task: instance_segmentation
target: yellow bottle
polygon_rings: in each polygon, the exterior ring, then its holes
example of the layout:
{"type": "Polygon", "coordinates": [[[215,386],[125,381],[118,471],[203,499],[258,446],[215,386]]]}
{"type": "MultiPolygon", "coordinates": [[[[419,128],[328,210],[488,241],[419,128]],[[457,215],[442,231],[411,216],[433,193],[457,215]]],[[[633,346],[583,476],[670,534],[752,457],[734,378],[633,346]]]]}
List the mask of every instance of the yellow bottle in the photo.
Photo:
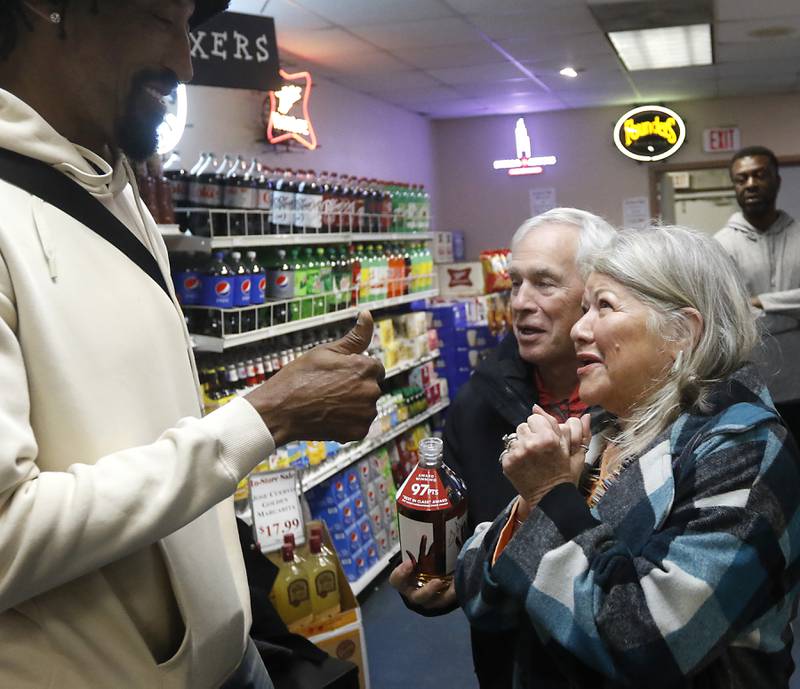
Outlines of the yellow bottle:
{"type": "Polygon", "coordinates": [[[270,594],[270,599],[277,612],[288,627],[297,626],[310,622],[312,614],[310,592],[308,576],[304,568],[298,565],[295,561],[293,546],[286,544],[281,548],[282,563],[270,594]]]}
{"type": "Polygon", "coordinates": [[[313,536],[310,540],[310,553],[306,563],[306,569],[310,580],[311,606],[315,622],[324,620],[334,616],[340,612],[340,594],[338,584],[337,568],[334,561],[322,551],[322,543],[319,537],[313,536]]]}

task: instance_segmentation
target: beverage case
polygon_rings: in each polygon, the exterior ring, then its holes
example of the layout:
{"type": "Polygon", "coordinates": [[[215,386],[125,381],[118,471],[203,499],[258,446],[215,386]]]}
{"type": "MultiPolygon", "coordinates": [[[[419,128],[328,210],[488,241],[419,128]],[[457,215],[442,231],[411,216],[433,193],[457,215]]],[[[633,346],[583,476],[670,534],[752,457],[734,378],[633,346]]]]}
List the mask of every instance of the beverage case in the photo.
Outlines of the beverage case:
{"type": "Polygon", "coordinates": [[[463,482],[442,460],[443,443],[440,438],[430,437],[422,440],[419,445],[419,462],[410,473],[397,493],[397,503],[402,559],[413,563],[418,587],[435,578],[446,580],[452,579],[458,554],[466,538],[466,488],[463,482]]]}

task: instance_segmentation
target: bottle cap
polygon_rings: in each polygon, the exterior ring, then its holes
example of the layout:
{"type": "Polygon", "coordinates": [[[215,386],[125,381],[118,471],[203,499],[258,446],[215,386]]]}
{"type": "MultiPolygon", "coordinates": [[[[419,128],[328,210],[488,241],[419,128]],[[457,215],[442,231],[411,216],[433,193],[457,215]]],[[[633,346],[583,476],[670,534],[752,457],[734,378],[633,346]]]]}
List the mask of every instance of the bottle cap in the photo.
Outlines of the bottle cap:
{"type": "Polygon", "coordinates": [[[428,437],[423,439],[419,443],[419,448],[420,458],[426,462],[435,462],[439,460],[443,453],[443,443],[442,439],[435,437],[428,437]]]}

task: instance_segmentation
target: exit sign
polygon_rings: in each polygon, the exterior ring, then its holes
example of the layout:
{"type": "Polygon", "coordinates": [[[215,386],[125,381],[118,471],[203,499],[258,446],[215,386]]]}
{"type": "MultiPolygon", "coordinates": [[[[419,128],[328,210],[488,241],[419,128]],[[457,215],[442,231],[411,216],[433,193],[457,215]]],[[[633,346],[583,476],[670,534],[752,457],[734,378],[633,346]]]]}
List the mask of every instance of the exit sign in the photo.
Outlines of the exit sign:
{"type": "Polygon", "coordinates": [[[705,129],[703,133],[703,148],[704,152],[712,153],[725,152],[734,152],[740,148],[740,131],[738,127],[727,127],[723,128],[715,128],[705,129]]]}

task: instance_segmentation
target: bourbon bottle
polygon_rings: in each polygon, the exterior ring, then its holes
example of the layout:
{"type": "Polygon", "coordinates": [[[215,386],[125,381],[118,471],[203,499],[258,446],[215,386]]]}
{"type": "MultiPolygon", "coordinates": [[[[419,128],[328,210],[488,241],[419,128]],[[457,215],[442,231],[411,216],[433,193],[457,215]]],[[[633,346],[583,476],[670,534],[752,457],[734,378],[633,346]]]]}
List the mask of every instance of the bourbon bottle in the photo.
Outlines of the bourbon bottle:
{"type": "Polygon", "coordinates": [[[397,502],[402,559],[413,563],[417,587],[421,586],[433,579],[451,580],[454,572],[458,555],[466,535],[466,489],[463,481],[442,461],[443,443],[440,438],[430,437],[419,441],[419,462],[406,479],[398,491],[397,502]]]}

